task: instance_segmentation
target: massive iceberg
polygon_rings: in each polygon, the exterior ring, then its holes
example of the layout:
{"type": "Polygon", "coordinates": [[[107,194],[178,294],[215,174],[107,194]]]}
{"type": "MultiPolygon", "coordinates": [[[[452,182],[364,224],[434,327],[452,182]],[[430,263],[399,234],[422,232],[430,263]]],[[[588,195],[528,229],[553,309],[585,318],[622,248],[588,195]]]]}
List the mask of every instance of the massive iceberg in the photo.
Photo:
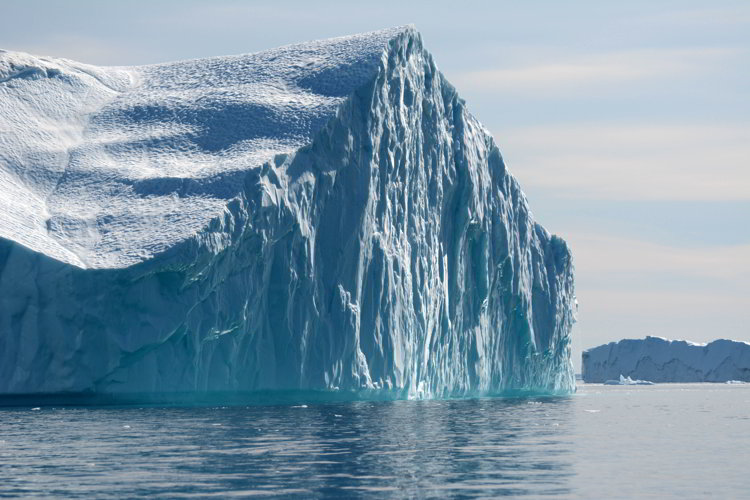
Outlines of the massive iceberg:
{"type": "Polygon", "coordinates": [[[517,181],[508,173],[496,144],[441,73],[413,27],[406,27],[283,47],[254,54],[135,67],[101,67],[13,52],[0,52],[0,394],[83,394],[104,395],[229,393],[295,390],[351,397],[429,398],[525,391],[568,393],[576,387],[569,354],[574,298],[573,264],[567,244],[535,222],[517,181]]]}
{"type": "Polygon", "coordinates": [[[608,380],[624,376],[656,382],[709,382],[750,381],[750,344],[744,342],[720,339],[706,344],[695,343],[682,340],[668,340],[658,337],[649,336],[644,339],[627,339],[603,345],[584,351],[582,355],[582,375],[585,382],[602,383],[608,380]]]}

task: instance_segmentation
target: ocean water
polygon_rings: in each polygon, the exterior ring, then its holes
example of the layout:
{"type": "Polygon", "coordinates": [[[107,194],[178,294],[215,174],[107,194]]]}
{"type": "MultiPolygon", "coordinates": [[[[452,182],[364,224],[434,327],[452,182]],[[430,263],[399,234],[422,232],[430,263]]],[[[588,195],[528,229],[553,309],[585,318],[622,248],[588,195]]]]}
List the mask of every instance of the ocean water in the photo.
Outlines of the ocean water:
{"type": "Polygon", "coordinates": [[[738,498],[750,496],[750,385],[682,384],[628,387],[582,384],[574,396],[541,398],[329,403],[216,407],[20,407],[0,409],[0,496],[75,497],[125,497],[296,496],[302,498],[340,498],[551,496],[566,498],[738,498]]]}

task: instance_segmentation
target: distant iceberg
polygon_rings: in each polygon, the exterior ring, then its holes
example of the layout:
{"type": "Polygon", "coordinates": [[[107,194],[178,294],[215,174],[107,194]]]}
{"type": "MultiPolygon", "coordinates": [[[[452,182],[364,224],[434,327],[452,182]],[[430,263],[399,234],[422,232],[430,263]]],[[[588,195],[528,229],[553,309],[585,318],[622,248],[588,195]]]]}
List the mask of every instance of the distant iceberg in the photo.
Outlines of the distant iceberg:
{"type": "Polygon", "coordinates": [[[613,380],[607,380],[603,382],[606,385],[654,385],[654,383],[650,381],[634,379],[620,375],[619,379],[613,380]]]}
{"type": "Polygon", "coordinates": [[[569,393],[575,389],[570,339],[575,297],[571,253],[565,242],[534,222],[525,197],[491,137],[439,71],[414,28],[406,27],[283,47],[254,54],[135,67],[96,67],[71,61],[0,51],[0,366],[0,394],[122,394],[237,393],[243,391],[314,391],[346,397],[427,398],[526,391],[569,393]]]}
{"type": "Polygon", "coordinates": [[[658,382],[713,382],[750,381],[750,344],[743,342],[727,340],[717,340],[707,344],[701,344],[680,340],[667,340],[662,338],[649,336],[644,339],[628,339],[614,342],[584,351],[582,357],[582,375],[585,382],[605,383],[609,380],[619,380],[623,377],[658,382]]]}

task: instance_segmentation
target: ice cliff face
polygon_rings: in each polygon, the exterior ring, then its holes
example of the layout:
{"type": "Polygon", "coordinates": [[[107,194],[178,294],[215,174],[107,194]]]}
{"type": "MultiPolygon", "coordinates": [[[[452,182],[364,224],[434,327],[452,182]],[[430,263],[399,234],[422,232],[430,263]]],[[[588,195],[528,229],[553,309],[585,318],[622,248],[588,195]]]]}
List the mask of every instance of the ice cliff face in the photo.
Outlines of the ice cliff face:
{"type": "Polygon", "coordinates": [[[727,340],[717,340],[707,344],[700,344],[684,341],[672,341],[657,337],[647,337],[643,339],[627,339],[583,351],[582,375],[585,382],[604,382],[611,379],[616,379],[621,375],[656,382],[724,382],[733,380],[750,381],[750,343],[727,340]]]}
{"type": "Polygon", "coordinates": [[[574,296],[572,259],[567,245],[534,222],[519,184],[507,171],[497,147],[439,71],[413,28],[401,28],[280,48],[256,54],[133,68],[100,68],[12,53],[0,53],[0,292],[0,394],[90,392],[102,394],[274,390],[332,390],[360,397],[447,397],[519,390],[569,392],[575,389],[569,350],[574,296]]]}

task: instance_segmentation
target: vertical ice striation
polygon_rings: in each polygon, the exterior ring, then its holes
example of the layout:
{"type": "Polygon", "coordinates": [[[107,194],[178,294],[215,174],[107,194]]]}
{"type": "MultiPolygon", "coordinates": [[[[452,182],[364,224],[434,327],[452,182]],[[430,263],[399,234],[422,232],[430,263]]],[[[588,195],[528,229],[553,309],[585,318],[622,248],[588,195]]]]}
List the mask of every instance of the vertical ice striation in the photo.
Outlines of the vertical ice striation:
{"type": "MultiPolygon", "coordinates": [[[[185,114],[185,102],[173,114],[148,114],[152,128],[171,127],[171,132],[145,145],[131,138],[108,150],[107,183],[120,163],[131,165],[152,154],[152,160],[180,141],[169,166],[192,159],[220,170],[182,176],[174,189],[163,178],[148,190],[109,189],[116,202],[129,195],[140,208],[131,227],[120,212],[118,229],[137,235],[119,245],[53,239],[81,257],[80,262],[3,237],[0,244],[0,393],[76,392],[129,393],[282,390],[333,390],[356,397],[446,397],[519,391],[570,392],[575,389],[570,354],[574,293],[572,258],[566,243],[535,223],[517,181],[509,174],[493,140],[442,75],[413,27],[299,45],[244,57],[248,65],[269,61],[262,85],[270,85],[282,104],[256,103],[249,113],[280,129],[265,139],[252,130],[229,145],[207,144],[174,131],[209,122],[220,138],[223,126],[237,135],[236,108],[249,109],[241,92],[218,94],[201,113],[185,114]],[[158,222],[193,205],[202,208],[180,234],[170,239],[160,233],[158,222]],[[150,233],[163,244],[156,252],[140,246],[150,233]],[[292,134],[288,125],[302,119],[309,124],[292,134]],[[297,96],[298,110],[288,108],[289,95],[297,96]],[[173,212],[152,213],[167,204],[173,212]]],[[[133,119],[132,109],[144,114],[143,95],[122,93],[90,119],[89,137],[116,132],[119,123],[133,119]]],[[[129,69],[139,78],[165,71],[165,66],[129,69]]],[[[169,98],[154,90],[147,96],[155,107],[169,98]]],[[[94,162],[91,184],[103,182],[94,162]]],[[[229,67],[220,57],[210,64],[229,67]]]]}

